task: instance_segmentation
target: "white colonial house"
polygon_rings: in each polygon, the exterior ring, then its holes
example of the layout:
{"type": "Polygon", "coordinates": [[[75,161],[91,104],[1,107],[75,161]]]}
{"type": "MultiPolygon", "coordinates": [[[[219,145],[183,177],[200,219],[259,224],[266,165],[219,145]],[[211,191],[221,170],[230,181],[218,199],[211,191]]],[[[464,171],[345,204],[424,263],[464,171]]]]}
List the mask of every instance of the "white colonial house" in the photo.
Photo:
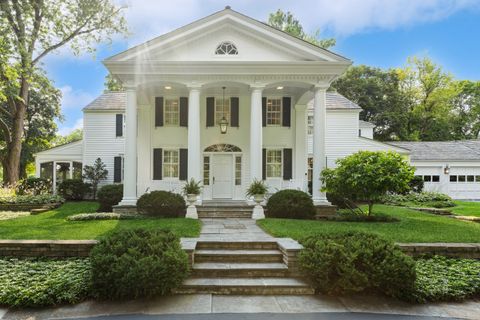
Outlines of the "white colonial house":
{"type": "Polygon", "coordinates": [[[203,182],[202,193],[198,201],[211,200],[246,200],[245,191],[254,179],[265,180],[271,191],[288,188],[308,191],[308,181],[311,177],[314,202],[319,205],[328,203],[321,189],[320,173],[323,168],[334,165],[336,159],[361,150],[392,150],[408,154],[403,148],[374,141],[372,125],[359,121],[360,107],[339,94],[327,91],[331,83],[345,71],[351,61],[339,55],[296,38],[228,8],[123,52],[104,61],[104,65],[125,87],[126,91],[104,93],[84,109],[84,136],[82,141],[38,153],[36,157],[38,175],[53,177],[55,182],[78,175],[82,165],[92,164],[99,156],[109,169],[108,183],[124,182],[124,197],[120,205],[135,205],[139,196],[151,190],[170,190],[179,192],[185,181],[191,178],[203,182]]]}

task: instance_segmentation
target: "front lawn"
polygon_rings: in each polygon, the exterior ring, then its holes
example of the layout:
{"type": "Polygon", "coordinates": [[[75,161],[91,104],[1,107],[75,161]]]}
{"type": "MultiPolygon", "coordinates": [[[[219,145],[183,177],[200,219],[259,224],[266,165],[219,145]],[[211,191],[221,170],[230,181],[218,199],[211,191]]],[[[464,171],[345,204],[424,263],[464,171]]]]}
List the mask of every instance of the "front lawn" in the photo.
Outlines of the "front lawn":
{"type": "Polygon", "coordinates": [[[475,216],[480,217],[480,202],[470,202],[457,200],[453,202],[457,205],[455,207],[449,208],[453,214],[459,215],[470,216],[475,216]]]}
{"type": "Polygon", "coordinates": [[[180,237],[198,237],[200,230],[200,221],[191,219],[179,218],[166,219],[161,218],[156,219],[124,220],[67,221],[66,217],[74,214],[94,212],[98,209],[98,203],[94,202],[68,202],[59,208],[39,215],[22,217],[10,220],[0,221],[0,239],[49,239],[53,240],[62,239],[97,239],[115,230],[121,230],[139,228],[139,227],[148,229],[161,228],[167,228],[180,237]]]}
{"type": "Polygon", "coordinates": [[[454,219],[420,212],[406,208],[382,205],[375,205],[374,209],[377,214],[383,214],[395,217],[401,222],[348,222],[300,220],[286,219],[266,219],[258,221],[258,225],[266,231],[276,237],[290,237],[298,240],[306,236],[321,233],[334,233],[355,230],[375,233],[396,242],[480,242],[480,224],[461,221],[454,219]]]}

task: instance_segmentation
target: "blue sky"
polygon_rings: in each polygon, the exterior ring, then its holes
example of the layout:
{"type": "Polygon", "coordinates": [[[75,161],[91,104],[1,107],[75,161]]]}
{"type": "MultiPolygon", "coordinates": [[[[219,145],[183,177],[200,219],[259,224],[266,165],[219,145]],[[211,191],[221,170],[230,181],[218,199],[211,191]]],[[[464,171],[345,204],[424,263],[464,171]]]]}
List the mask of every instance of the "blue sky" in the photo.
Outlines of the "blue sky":
{"type": "Polygon", "coordinates": [[[124,11],[131,34],[128,38],[116,37],[111,45],[99,45],[95,57],[88,55],[75,56],[66,48],[44,60],[44,66],[57,87],[63,92],[62,109],[65,119],[63,123],[58,123],[60,133],[65,134],[74,129],[82,126],[82,108],[102,92],[104,79],[107,72],[101,61],[106,58],[130,47],[167,32],[222,9],[227,5],[240,12],[262,21],[267,21],[269,13],[280,8],[285,11],[291,11],[302,23],[306,31],[312,33],[319,29],[324,37],[335,37],[338,43],[332,50],[347,57],[357,64],[364,64],[386,68],[402,66],[408,57],[414,55],[427,55],[459,79],[480,80],[480,0],[295,0],[244,0],[240,1],[210,0],[178,0],[174,1],[154,0],[113,0],[119,4],[127,7],[124,11]]]}

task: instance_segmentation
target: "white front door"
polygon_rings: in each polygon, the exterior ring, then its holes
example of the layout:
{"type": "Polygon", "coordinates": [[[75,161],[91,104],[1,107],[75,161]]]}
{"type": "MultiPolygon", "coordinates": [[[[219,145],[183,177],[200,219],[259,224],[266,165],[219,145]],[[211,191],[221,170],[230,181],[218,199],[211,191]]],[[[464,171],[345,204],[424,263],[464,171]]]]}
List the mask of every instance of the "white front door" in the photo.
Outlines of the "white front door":
{"type": "Polygon", "coordinates": [[[212,176],[212,188],[213,194],[212,198],[217,199],[232,199],[232,191],[233,181],[232,177],[233,165],[233,159],[232,155],[216,154],[212,156],[212,162],[211,166],[213,175],[212,176]]]}

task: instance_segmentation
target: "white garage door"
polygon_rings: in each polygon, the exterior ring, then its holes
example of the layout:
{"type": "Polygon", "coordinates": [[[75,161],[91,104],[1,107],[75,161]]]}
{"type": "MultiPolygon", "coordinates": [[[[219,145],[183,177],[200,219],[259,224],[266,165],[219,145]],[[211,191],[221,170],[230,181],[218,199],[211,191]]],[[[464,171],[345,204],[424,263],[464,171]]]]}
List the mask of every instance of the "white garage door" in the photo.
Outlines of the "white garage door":
{"type": "Polygon", "coordinates": [[[448,187],[449,191],[448,193],[452,198],[457,199],[480,199],[480,168],[476,167],[451,167],[450,172],[448,187]]]}

